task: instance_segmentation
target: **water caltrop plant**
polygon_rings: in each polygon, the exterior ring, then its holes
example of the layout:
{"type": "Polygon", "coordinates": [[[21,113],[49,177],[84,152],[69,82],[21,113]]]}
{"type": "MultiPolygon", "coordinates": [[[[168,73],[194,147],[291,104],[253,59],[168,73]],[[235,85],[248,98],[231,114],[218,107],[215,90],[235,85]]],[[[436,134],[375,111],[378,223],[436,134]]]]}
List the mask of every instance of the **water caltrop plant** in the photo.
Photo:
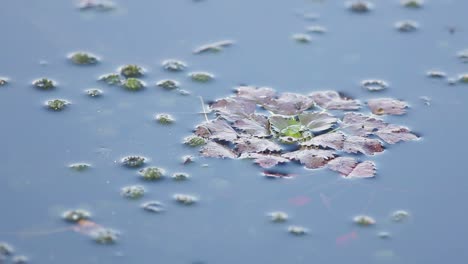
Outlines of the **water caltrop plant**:
{"type": "Polygon", "coordinates": [[[334,91],[320,91],[305,95],[293,93],[278,94],[272,88],[243,86],[238,88],[235,95],[217,100],[209,106],[214,117],[196,126],[193,135],[185,139],[185,143],[192,146],[202,145],[200,152],[206,157],[241,159],[252,159],[263,168],[270,168],[276,165],[293,161],[299,162],[309,169],[326,167],[344,176],[361,178],[374,177],[376,172],[376,165],[371,160],[361,161],[356,157],[359,153],[368,157],[384,152],[384,144],[391,144],[419,139],[406,127],[388,123],[376,116],[406,114],[407,103],[396,99],[382,98],[369,100],[367,104],[373,114],[358,113],[363,104],[357,100],[345,97],[334,91]]]}

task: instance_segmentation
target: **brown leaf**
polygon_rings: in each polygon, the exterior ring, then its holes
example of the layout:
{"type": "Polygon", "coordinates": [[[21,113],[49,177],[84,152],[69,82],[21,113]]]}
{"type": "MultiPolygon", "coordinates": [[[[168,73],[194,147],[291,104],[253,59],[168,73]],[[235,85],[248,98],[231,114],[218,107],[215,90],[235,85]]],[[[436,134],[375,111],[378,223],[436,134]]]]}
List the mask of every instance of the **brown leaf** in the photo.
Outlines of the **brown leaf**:
{"type": "Polygon", "coordinates": [[[269,151],[270,152],[278,152],[282,149],[279,145],[268,139],[264,139],[253,137],[243,137],[241,138],[240,138],[235,141],[236,145],[236,149],[238,153],[256,153],[269,151]]]}
{"type": "Polygon", "coordinates": [[[335,157],[335,153],[329,150],[311,149],[307,149],[303,150],[299,150],[281,155],[286,158],[300,161],[300,163],[305,165],[305,167],[310,169],[319,168],[325,165],[327,162],[335,157]]]}
{"type": "Polygon", "coordinates": [[[358,113],[351,112],[349,113],[345,113],[343,120],[343,124],[344,130],[348,131],[352,135],[363,136],[367,136],[375,132],[379,129],[386,127],[388,124],[381,120],[373,117],[368,116],[358,113]]]}
{"type": "Polygon", "coordinates": [[[373,155],[376,153],[382,152],[384,149],[381,142],[379,140],[358,136],[351,136],[346,138],[344,142],[343,151],[350,153],[362,153],[368,155],[373,155]]]}
{"type": "Polygon", "coordinates": [[[354,158],[348,157],[339,157],[327,163],[327,167],[332,170],[338,172],[344,176],[355,178],[367,178],[374,177],[376,172],[375,164],[371,161],[366,161],[359,163],[354,158]]]}
{"type": "Polygon", "coordinates": [[[343,145],[345,138],[344,134],[341,132],[331,132],[333,133],[328,133],[317,136],[307,141],[301,143],[302,146],[313,146],[325,148],[331,148],[337,150],[341,150],[343,147],[343,145]]]}
{"type": "Polygon", "coordinates": [[[216,119],[210,122],[205,122],[197,126],[195,130],[196,135],[201,137],[220,140],[229,141],[233,141],[238,138],[236,131],[224,120],[220,119],[216,119]]]}
{"type": "Polygon", "coordinates": [[[338,92],[332,91],[321,91],[310,94],[311,97],[319,106],[328,110],[356,110],[360,109],[360,105],[359,101],[341,96],[338,92]]]}
{"type": "Polygon", "coordinates": [[[278,155],[267,154],[251,153],[243,153],[245,154],[241,154],[240,158],[242,159],[245,158],[254,159],[254,162],[260,166],[264,168],[270,168],[280,163],[284,163],[289,162],[289,160],[278,155]]]}
{"type": "Polygon", "coordinates": [[[299,114],[308,109],[314,106],[314,101],[310,97],[298,94],[292,93],[283,93],[279,98],[271,100],[266,103],[262,104],[264,108],[276,114],[285,115],[294,115],[299,114]]]}
{"type": "Polygon", "coordinates": [[[205,146],[201,148],[200,152],[203,156],[207,157],[222,158],[233,158],[231,159],[237,158],[237,155],[230,149],[218,143],[212,142],[208,142],[205,146]]]}
{"type": "Polygon", "coordinates": [[[272,89],[267,87],[262,87],[258,88],[249,86],[242,86],[237,88],[237,96],[243,98],[253,101],[259,104],[263,104],[270,101],[272,99],[276,96],[276,92],[272,89]]]}
{"type": "Polygon", "coordinates": [[[266,137],[270,135],[269,124],[268,118],[266,116],[253,114],[247,118],[236,120],[233,125],[233,127],[238,128],[236,129],[242,130],[248,134],[258,137],[266,137]]]}
{"type": "Polygon", "coordinates": [[[412,133],[411,132],[408,128],[401,126],[389,124],[389,125],[384,128],[378,130],[375,134],[376,135],[386,142],[386,143],[393,144],[397,143],[401,141],[406,141],[415,140],[419,137],[412,133]]]}
{"type": "Polygon", "coordinates": [[[409,105],[405,102],[400,100],[389,98],[381,98],[377,99],[370,99],[367,103],[373,114],[380,115],[402,115],[406,113],[406,109],[409,105]]]}

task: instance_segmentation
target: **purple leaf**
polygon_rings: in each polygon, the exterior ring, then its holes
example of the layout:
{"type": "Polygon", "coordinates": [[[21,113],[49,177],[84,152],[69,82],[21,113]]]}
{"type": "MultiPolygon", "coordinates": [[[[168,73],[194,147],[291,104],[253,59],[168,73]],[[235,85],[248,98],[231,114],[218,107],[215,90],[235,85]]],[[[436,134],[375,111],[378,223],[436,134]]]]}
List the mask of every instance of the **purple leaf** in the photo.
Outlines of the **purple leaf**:
{"type": "Polygon", "coordinates": [[[331,148],[337,150],[341,150],[343,147],[343,145],[345,138],[344,134],[340,132],[331,132],[333,133],[328,133],[324,134],[314,137],[311,139],[300,144],[303,146],[313,146],[325,148],[331,148]]]}
{"type": "Polygon", "coordinates": [[[340,94],[334,91],[321,91],[310,94],[311,97],[319,106],[328,110],[356,110],[360,109],[360,105],[359,101],[341,96],[340,94]]]}
{"type": "Polygon", "coordinates": [[[311,169],[323,167],[327,162],[335,157],[335,153],[329,150],[311,149],[307,149],[303,150],[299,150],[281,155],[286,158],[300,161],[300,163],[305,165],[305,167],[311,169]]]}
{"type": "Polygon", "coordinates": [[[229,141],[233,141],[238,138],[237,132],[224,120],[218,119],[210,122],[205,122],[197,126],[195,130],[196,135],[201,137],[220,140],[229,141]]]}
{"type": "Polygon", "coordinates": [[[327,163],[327,167],[332,170],[338,172],[344,176],[355,178],[367,178],[374,177],[376,172],[375,164],[371,161],[366,161],[359,163],[354,158],[348,157],[339,157],[327,163]]]}
{"type": "Polygon", "coordinates": [[[406,107],[407,109],[408,105],[406,102],[395,99],[389,98],[381,98],[377,99],[372,99],[367,102],[369,103],[367,103],[373,114],[380,115],[402,115],[406,113],[406,107]]]}
{"type": "Polygon", "coordinates": [[[230,98],[222,99],[218,100],[209,107],[223,117],[231,121],[237,120],[238,119],[245,118],[253,114],[254,114],[256,107],[256,103],[251,101],[244,98],[232,97],[228,97],[230,98]]]}
{"type": "Polygon", "coordinates": [[[346,138],[344,142],[343,151],[350,153],[362,153],[368,155],[374,155],[375,153],[379,153],[383,151],[384,149],[381,142],[379,140],[375,139],[367,138],[359,136],[351,136],[346,138]]]}
{"type": "Polygon", "coordinates": [[[244,137],[240,138],[235,141],[236,145],[236,149],[238,153],[252,153],[267,152],[265,151],[272,152],[278,152],[282,149],[279,145],[268,139],[264,139],[252,137],[244,137]]]}
{"type": "Polygon", "coordinates": [[[236,129],[242,130],[246,133],[257,137],[266,137],[270,135],[269,124],[267,116],[253,114],[247,118],[240,119],[235,121],[233,125],[233,127],[238,128],[236,129]]]}
{"type": "Polygon", "coordinates": [[[272,88],[262,87],[258,88],[249,86],[242,86],[238,88],[237,89],[237,97],[239,97],[247,99],[255,102],[259,104],[263,104],[268,102],[276,96],[276,94],[275,90],[271,89],[272,88]]]}
{"type": "Polygon", "coordinates": [[[294,115],[299,114],[308,109],[314,106],[314,101],[310,97],[298,94],[292,93],[283,93],[279,98],[270,100],[266,103],[262,104],[264,108],[276,114],[287,115],[294,115]]]}
{"type": "Polygon", "coordinates": [[[323,112],[306,112],[308,113],[303,113],[298,116],[298,118],[301,124],[307,127],[310,131],[315,133],[320,132],[322,132],[329,129],[333,127],[333,126],[337,121],[338,119],[327,113],[323,112]]]}
{"type": "Polygon", "coordinates": [[[253,159],[255,163],[264,168],[270,168],[280,163],[284,163],[289,162],[289,160],[278,155],[267,154],[249,153],[244,153],[239,157],[242,159],[246,158],[253,159]]]}
{"type": "Polygon", "coordinates": [[[362,115],[364,114],[350,112],[345,114],[343,120],[343,124],[344,130],[348,131],[351,135],[362,136],[367,136],[378,130],[387,126],[387,123],[379,119],[368,116],[362,115]]]}
{"type": "Polygon", "coordinates": [[[203,156],[207,157],[222,158],[233,158],[231,159],[237,158],[237,155],[230,149],[218,143],[212,142],[208,142],[205,146],[201,148],[200,152],[203,156]]]}
{"type": "Polygon", "coordinates": [[[397,143],[401,141],[406,141],[415,140],[419,138],[414,134],[407,128],[402,126],[394,125],[390,124],[384,128],[378,130],[375,134],[376,135],[386,142],[386,143],[393,144],[397,143]]]}

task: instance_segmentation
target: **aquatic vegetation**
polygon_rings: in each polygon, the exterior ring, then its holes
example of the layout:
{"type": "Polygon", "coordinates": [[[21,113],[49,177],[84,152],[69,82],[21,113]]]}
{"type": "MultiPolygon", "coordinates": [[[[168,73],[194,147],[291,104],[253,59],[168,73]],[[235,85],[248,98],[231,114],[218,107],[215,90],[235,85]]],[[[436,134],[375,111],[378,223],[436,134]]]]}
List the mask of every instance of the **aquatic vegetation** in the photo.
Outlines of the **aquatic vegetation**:
{"type": "Polygon", "coordinates": [[[167,80],[162,80],[157,82],[156,85],[160,87],[168,90],[172,90],[178,88],[180,86],[179,82],[178,82],[174,80],[166,79],[167,80]]]}
{"type": "Polygon", "coordinates": [[[186,165],[194,162],[195,158],[191,155],[186,155],[182,157],[182,164],[186,165]]]}
{"type": "Polygon", "coordinates": [[[0,78],[0,87],[3,86],[7,85],[8,83],[8,79],[4,78],[0,78]]]}
{"type": "Polygon", "coordinates": [[[174,174],[173,172],[172,178],[173,180],[178,181],[185,181],[189,179],[190,177],[191,176],[187,173],[181,172],[175,172],[174,174]]]}
{"type": "Polygon", "coordinates": [[[47,107],[52,110],[55,111],[60,111],[64,110],[65,107],[70,104],[68,101],[61,99],[54,99],[46,102],[47,107]]]}
{"type": "Polygon", "coordinates": [[[157,122],[161,124],[166,125],[174,123],[175,119],[170,115],[165,113],[160,113],[162,114],[157,114],[155,118],[157,122]]]}
{"type": "Polygon", "coordinates": [[[197,136],[193,135],[191,136],[189,136],[184,139],[184,144],[189,145],[187,146],[195,147],[203,145],[207,143],[207,141],[202,137],[197,136]]]}
{"type": "Polygon", "coordinates": [[[317,25],[312,25],[314,26],[310,26],[306,28],[306,31],[310,33],[321,34],[323,34],[327,32],[327,29],[325,27],[317,25]]]}
{"type": "Polygon", "coordinates": [[[361,86],[366,89],[370,91],[380,91],[385,89],[389,87],[388,83],[382,80],[372,79],[368,80],[365,80],[361,82],[361,86]]]}
{"type": "Polygon", "coordinates": [[[121,195],[126,198],[133,199],[137,199],[143,197],[143,196],[145,193],[145,189],[143,186],[139,185],[134,185],[130,186],[127,186],[122,188],[121,191],[121,195]]]}
{"type": "Polygon", "coordinates": [[[90,168],[91,166],[90,164],[86,163],[73,163],[75,164],[70,164],[69,167],[70,168],[73,170],[78,171],[84,171],[90,168]]]}
{"type": "Polygon", "coordinates": [[[375,219],[369,216],[365,215],[358,215],[353,218],[353,220],[357,225],[364,226],[370,226],[375,224],[376,223],[375,219]]]}
{"type": "Polygon", "coordinates": [[[114,73],[110,73],[108,74],[107,74],[100,76],[98,80],[106,83],[109,85],[121,85],[123,81],[120,76],[119,74],[114,73]]]}
{"type": "Polygon", "coordinates": [[[162,203],[158,201],[150,201],[142,204],[141,207],[146,211],[154,213],[160,213],[164,211],[166,211],[165,210],[162,203]]]}
{"type": "Polygon", "coordinates": [[[394,212],[393,212],[391,217],[394,222],[401,222],[407,219],[409,217],[410,213],[404,210],[398,210],[394,212]]]}
{"type": "Polygon", "coordinates": [[[289,217],[287,213],[279,211],[275,211],[268,214],[272,222],[276,222],[278,223],[287,221],[289,217]]]}
{"type": "Polygon", "coordinates": [[[12,246],[5,242],[0,242],[0,256],[2,255],[9,256],[7,255],[12,255],[14,252],[14,248],[12,246]]]}
{"type": "Polygon", "coordinates": [[[210,73],[206,72],[193,72],[189,74],[190,78],[194,81],[204,83],[211,81],[214,79],[214,75],[210,73]]]}
{"type": "Polygon", "coordinates": [[[289,226],[287,229],[287,231],[293,235],[298,236],[306,235],[308,233],[308,229],[301,226],[289,226]]]}
{"type": "Polygon", "coordinates": [[[118,231],[112,229],[104,228],[98,228],[94,230],[90,234],[96,243],[101,244],[112,244],[116,243],[120,234],[118,231]]]}
{"type": "Polygon", "coordinates": [[[128,90],[133,91],[137,91],[142,89],[145,87],[145,83],[140,80],[136,78],[129,78],[125,80],[124,80],[122,84],[122,86],[128,90]]]}
{"type": "Polygon", "coordinates": [[[369,12],[373,8],[373,4],[367,1],[353,1],[347,3],[347,6],[349,10],[355,13],[365,13],[369,12]]]}
{"type": "Polygon", "coordinates": [[[299,43],[308,43],[312,41],[312,39],[309,35],[301,33],[297,33],[292,35],[292,39],[299,43]]]}
{"type": "Polygon", "coordinates": [[[234,41],[228,40],[222,40],[224,41],[220,41],[204,45],[201,46],[197,48],[192,52],[195,54],[212,53],[216,53],[221,51],[225,48],[230,46],[234,44],[234,41]]]}
{"type": "Polygon", "coordinates": [[[21,255],[17,255],[12,258],[12,263],[15,264],[25,264],[29,262],[29,258],[27,256],[21,255]]]}
{"type": "Polygon", "coordinates": [[[460,62],[467,63],[468,63],[468,49],[464,50],[463,50],[459,52],[458,51],[457,57],[462,61],[460,62]]]}
{"type": "Polygon", "coordinates": [[[184,194],[175,194],[173,197],[175,201],[181,204],[186,205],[191,205],[197,202],[198,200],[195,196],[184,194]]]}
{"type": "Polygon", "coordinates": [[[120,74],[125,77],[128,78],[133,77],[133,78],[142,76],[144,75],[144,71],[143,68],[137,65],[133,64],[129,64],[129,65],[122,66],[120,69],[120,74]]]}
{"type": "Polygon", "coordinates": [[[169,59],[162,62],[162,66],[165,70],[175,72],[177,72],[185,70],[187,68],[187,64],[185,62],[178,60],[173,59],[169,59]]]}
{"type": "Polygon", "coordinates": [[[403,20],[405,21],[400,21],[396,23],[395,22],[395,27],[398,31],[403,32],[411,32],[415,31],[419,28],[419,24],[417,22],[410,20],[403,20]]]}
{"type": "Polygon", "coordinates": [[[80,221],[90,219],[91,215],[91,213],[85,210],[81,209],[77,209],[75,210],[70,210],[66,211],[62,214],[62,218],[67,221],[70,222],[75,222],[75,223],[80,221]]]}
{"type": "Polygon", "coordinates": [[[79,10],[82,11],[92,10],[104,12],[102,11],[110,11],[115,9],[116,7],[115,3],[109,0],[81,0],[78,5],[79,10]]]}
{"type": "Polygon", "coordinates": [[[72,63],[79,65],[91,65],[96,64],[99,62],[99,58],[96,56],[90,53],[84,52],[77,52],[70,54],[69,57],[68,57],[72,63]]]}
{"type": "Polygon", "coordinates": [[[103,90],[97,89],[89,89],[85,91],[88,96],[93,97],[97,97],[101,96],[103,92],[101,91],[103,90]]]}
{"type": "Polygon", "coordinates": [[[142,169],[139,172],[140,176],[145,180],[158,180],[163,178],[165,174],[165,170],[157,167],[150,167],[142,169]]]}
{"type": "Polygon", "coordinates": [[[439,79],[446,78],[446,73],[441,71],[431,70],[426,73],[427,76],[431,78],[435,78],[439,79]]]}
{"type": "Polygon", "coordinates": [[[46,78],[40,78],[42,79],[38,79],[32,82],[33,86],[39,89],[44,90],[50,90],[55,88],[56,86],[55,82],[53,80],[46,78]]]}
{"type": "Polygon", "coordinates": [[[458,77],[458,81],[462,83],[468,83],[468,73],[464,74],[462,74],[458,77]]]}
{"type": "Polygon", "coordinates": [[[141,167],[146,162],[146,158],[141,156],[126,156],[128,157],[124,157],[121,161],[122,164],[127,167],[141,167]]]}
{"type": "MultiPolygon", "coordinates": [[[[349,111],[361,108],[359,101],[341,96],[338,92],[330,91],[315,92],[307,96],[299,94],[285,93],[277,95],[272,88],[244,87],[237,88],[236,95],[216,100],[209,107],[216,117],[199,124],[195,128],[193,136],[185,139],[186,144],[196,146],[198,142],[203,145],[200,151],[201,155],[207,157],[242,159],[253,159],[260,167],[269,168],[281,163],[296,161],[311,169],[326,167],[347,177],[356,178],[374,177],[376,172],[375,164],[371,161],[359,161],[352,157],[346,157],[345,154],[363,154],[369,156],[384,152],[384,143],[391,144],[419,139],[407,127],[387,123],[374,117],[352,112],[346,112],[339,118],[326,109],[349,111]],[[269,113],[256,111],[261,108],[266,109],[269,113]],[[285,143],[298,148],[285,147],[285,143]]],[[[393,99],[370,99],[368,105],[375,114],[403,114],[406,110],[406,103],[393,99]]]]}
{"type": "Polygon", "coordinates": [[[421,0],[402,0],[401,3],[404,7],[413,8],[421,8],[423,5],[423,1],[421,0]]]}

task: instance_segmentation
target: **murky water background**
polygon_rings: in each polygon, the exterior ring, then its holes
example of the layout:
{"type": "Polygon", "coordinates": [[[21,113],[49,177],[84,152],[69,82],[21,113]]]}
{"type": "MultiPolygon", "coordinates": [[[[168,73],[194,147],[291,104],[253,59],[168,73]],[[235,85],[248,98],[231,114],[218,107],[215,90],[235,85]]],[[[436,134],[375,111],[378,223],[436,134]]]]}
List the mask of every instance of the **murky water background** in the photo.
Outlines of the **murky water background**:
{"type": "Polygon", "coordinates": [[[429,80],[425,75],[427,70],[438,69],[455,76],[468,70],[455,56],[458,51],[468,48],[467,1],[428,1],[422,10],[403,9],[397,1],[375,1],[375,9],[367,15],[355,15],[345,9],[343,1],[187,1],[117,1],[118,9],[112,12],[78,12],[73,1],[20,1],[4,2],[0,11],[1,35],[0,74],[11,79],[10,85],[0,88],[0,240],[9,242],[34,263],[314,263],[419,263],[462,262],[467,259],[466,240],[468,236],[466,205],[468,180],[465,173],[468,85],[449,86],[445,80],[429,80]],[[266,85],[281,91],[303,93],[326,89],[337,90],[364,101],[369,98],[387,96],[409,101],[411,107],[407,115],[385,119],[408,126],[423,136],[421,141],[394,145],[373,159],[378,163],[378,176],[375,180],[353,181],[340,180],[337,174],[327,170],[308,171],[298,166],[288,166],[287,171],[298,175],[292,180],[267,180],[260,176],[260,169],[247,161],[198,158],[194,164],[183,166],[179,157],[197,152],[179,143],[203,118],[198,94],[208,101],[229,95],[237,84],[266,85]],[[111,246],[96,245],[89,237],[72,231],[41,233],[69,227],[59,216],[68,208],[84,208],[92,211],[95,223],[122,231],[120,242],[111,246]],[[126,169],[116,163],[122,156],[137,154],[150,158],[149,165],[160,166],[170,172],[185,171],[193,176],[190,181],[177,183],[168,179],[154,184],[140,181],[135,170],[126,169]],[[97,77],[130,62],[144,66],[148,71],[144,80],[149,85],[143,92],[132,93],[96,82],[97,77]],[[295,238],[286,232],[287,224],[271,224],[265,214],[273,210],[284,210],[292,216],[290,223],[310,228],[310,235],[295,238]],[[86,50],[102,56],[102,64],[90,67],[75,67],[66,60],[66,54],[76,50],[86,50]],[[190,54],[196,46],[223,39],[233,39],[237,44],[217,54],[199,56],[190,54]],[[291,34],[304,32],[309,25],[323,25],[330,31],[314,37],[310,44],[299,44],[291,39],[291,34]],[[149,191],[141,201],[129,201],[119,195],[120,188],[132,184],[144,184],[149,191]],[[184,96],[154,87],[155,81],[173,77],[194,95],[184,96]],[[379,77],[390,83],[390,89],[381,93],[370,93],[359,86],[360,80],[379,77]],[[188,62],[189,70],[182,73],[167,73],[160,66],[161,60],[175,58],[188,62]],[[179,206],[170,199],[173,193],[197,194],[201,201],[194,207],[179,206]],[[414,19],[422,25],[418,32],[402,34],[392,27],[400,19],[414,19]],[[42,104],[51,98],[65,98],[73,103],[63,112],[48,112],[42,104]],[[139,208],[140,202],[155,199],[164,202],[167,212],[157,215],[148,213],[139,208]],[[45,76],[58,81],[58,88],[53,91],[40,91],[31,87],[32,80],[45,76]],[[352,216],[366,212],[377,219],[377,226],[360,229],[351,222],[352,216]],[[186,73],[199,70],[213,72],[216,81],[206,84],[194,84],[186,73]],[[396,209],[407,209],[412,215],[405,223],[392,223],[388,216],[396,209]],[[158,112],[169,112],[177,119],[173,126],[161,126],[153,120],[158,112]],[[93,168],[84,172],[73,172],[66,166],[75,162],[90,162],[93,168]],[[83,91],[90,88],[100,88],[105,92],[102,98],[89,98],[83,91]],[[384,241],[376,236],[379,231],[389,231],[393,238],[384,241]],[[319,13],[317,21],[304,20],[302,13],[319,13]],[[353,238],[337,245],[337,238],[354,232],[353,238]],[[421,102],[421,95],[432,98],[430,107],[421,102]],[[455,34],[450,34],[446,27],[456,27],[455,34]]]}

